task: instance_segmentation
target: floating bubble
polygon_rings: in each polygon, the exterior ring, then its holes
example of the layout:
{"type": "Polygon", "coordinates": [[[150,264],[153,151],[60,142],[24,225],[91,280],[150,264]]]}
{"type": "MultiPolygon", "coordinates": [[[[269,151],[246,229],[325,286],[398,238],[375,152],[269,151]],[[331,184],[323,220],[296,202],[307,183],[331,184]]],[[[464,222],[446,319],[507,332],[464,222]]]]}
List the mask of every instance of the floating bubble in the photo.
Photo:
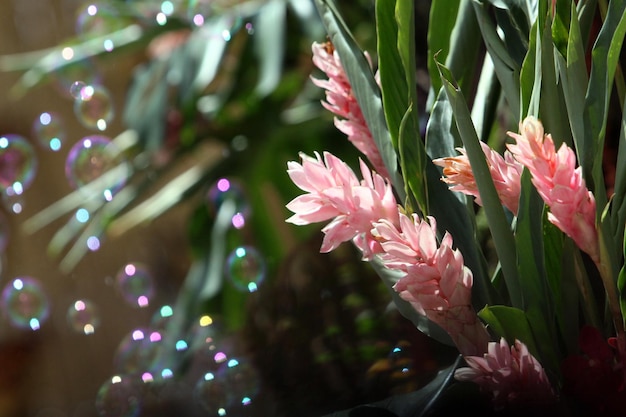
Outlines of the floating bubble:
{"type": "Polygon", "coordinates": [[[86,85],[80,91],[79,96],[74,103],[74,111],[77,118],[85,127],[102,131],[106,130],[108,125],[114,117],[114,109],[112,99],[107,89],[99,85],[86,85]]]}
{"type": "Polygon", "coordinates": [[[96,67],[91,60],[81,60],[65,61],[61,67],[56,71],[52,75],[55,81],[55,86],[64,97],[76,99],[81,88],[87,85],[98,85],[101,81],[101,77],[96,67]]]}
{"type": "Polygon", "coordinates": [[[414,378],[415,376],[414,362],[411,350],[411,343],[405,340],[400,340],[393,348],[389,354],[388,357],[391,373],[390,377],[395,383],[405,382],[414,378]]]}
{"type": "Polygon", "coordinates": [[[97,393],[95,403],[98,414],[102,417],[135,417],[139,415],[141,410],[141,397],[138,383],[130,377],[125,375],[115,375],[101,386],[97,393]]]}
{"type": "Polygon", "coordinates": [[[100,324],[100,318],[98,310],[96,306],[92,301],[85,299],[76,300],[68,309],[67,320],[69,325],[74,331],[88,335],[93,334],[100,324]]]}
{"type": "Polygon", "coordinates": [[[76,34],[86,39],[103,36],[122,29],[132,23],[129,18],[122,15],[113,7],[103,2],[96,4],[88,4],[78,11],[78,15],[76,23],[76,34]]]}
{"type": "Polygon", "coordinates": [[[38,330],[41,324],[47,320],[50,312],[50,303],[40,283],[37,279],[25,276],[16,278],[6,285],[2,293],[2,308],[11,324],[19,328],[30,328],[33,330],[38,330]]]}
{"type": "Polygon", "coordinates": [[[220,178],[212,185],[207,194],[207,201],[210,213],[215,216],[225,201],[232,201],[234,204],[234,211],[237,219],[233,220],[233,224],[238,225],[245,221],[249,216],[251,212],[250,204],[242,186],[238,181],[226,178],[220,178]]]}
{"type": "Polygon", "coordinates": [[[150,324],[151,328],[159,330],[165,330],[169,322],[172,318],[174,314],[173,308],[169,305],[164,305],[160,307],[162,308],[157,309],[153,315],[150,324]]]}
{"type": "Polygon", "coordinates": [[[43,112],[35,120],[33,124],[33,135],[44,149],[51,150],[55,152],[61,149],[66,139],[66,131],[64,125],[60,116],[55,113],[49,112],[43,112]]]}
{"type": "Polygon", "coordinates": [[[87,85],[85,82],[81,81],[76,81],[71,84],[71,85],[69,89],[69,92],[72,97],[77,100],[82,99],[81,95],[83,91],[83,90],[87,85]]]}
{"type": "Polygon", "coordinates": [[[212,415],[223,416],[232,414],[237,415],[242,408],[250,406],[253,400],[257,395],[259,390],[259,376],[257,370],[246,361],[235,359],[231,359],[221,364],[218,370],[214,372],[208,372],[201,376],[197,382],[194,389],[194,399],[207,411],[212,415]]]}
{"type": "Polygon", "coordinates": [[[250,246],[240,246],[231,252],[226,261],[226,275],[237,289],[242,291],[255,292],[263,281],[266,273],[266,263],[263,257],[258,250],[250,246]]]}
{"type": "Polygon", "coordinates": [[[77,142],[70,150],[66,159],[65,168],[65,173],[69,183],[73,188],[84,190],[86,194],[93,195],[99,194],[107,198],[107,195],[113,195],[123,187],[129,175],[128,166],[117,146],[106,136],[96,135],[90,135],[77,142]],[[97,184],[86,185],[97,180],[97,184]]]}
{"type": "Polygon", "coordinates": [[[35,152],[32,146],[24,137],[14,134],[0,135],[0,188],[2,191],[18,182],[25,190],[31,184],[34,178],[37,166],[37,160],[35,152]]]}
{"type": "Polygon", "coordinates": [[[23,211],[24,203],[23,188],[21,182],[16,182],[11,186],[7,187],[2,193],[2,197],[3,203],[7,210],[8,210],[15,214],[19,214],[23,211]]]}
{"type": "Polygon", "coordinates": [[[114,358],[114,367],[117,372],[126,373],[134,373],[154,370],[156,365],[154,361],[162,348],[162,341],[164,337],[164,331],[141,327],[133,330],[122,339],[116,351],[114,358]]]}
{"type": "Polygon", "coordinates": [[[154,281],[152,275],[146,266],[140,263],[129,263],[120,270],[116,277],[116,285],[121,295],[127,303],[135,307],[146,307],[154,295],[154,281]]]}

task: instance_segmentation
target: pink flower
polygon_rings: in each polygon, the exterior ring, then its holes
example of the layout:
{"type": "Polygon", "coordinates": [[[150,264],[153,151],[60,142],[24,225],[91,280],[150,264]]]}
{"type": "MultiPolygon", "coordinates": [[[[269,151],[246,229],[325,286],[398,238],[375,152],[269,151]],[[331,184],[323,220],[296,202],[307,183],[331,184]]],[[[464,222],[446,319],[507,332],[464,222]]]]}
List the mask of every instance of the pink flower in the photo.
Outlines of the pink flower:
{"type": "Polygon", "coordinates": [[[395,284],[394,289],[402,298],[410,303],[417,312],[425,316],[447,331],[463,355],[483,354],[489,340],[489,336],[484,326],[479,320],[471,304],[472,273],[464,264],[460,251],[452,249],[452,237],[447,232],[438,246],[436,236],[436,223],[434,218],[429,217],[428,222],[422,220],[415,213],[411,217],[400,215],[399,227],[384,219],[374,224],[372,234],[378,238],[383,251],[380,255],[385,267],[402,271],[406,274],[395,284]]]}
{"type": "Polygon", "coordinates": [[[390,178],[381,156],[368,128],[360,107],[353,94],[351,85],[340,61],[339,56],[330,42],[322,44],[314,42],[312,45],[313,63],[328,76],[329,80],[323,80],[312,78],[312,82],[317,86],[326,90],[326,102],[322,102],[322,106],[341,118],[335,118],[335,126],[344,133],[356,148],[367,157],[376,171],[384,177],[390,178]]]}
{"type": "Polygon", "coordinates": [[[381,251],[379,243],[371,235],[372,223],[381,219],[386,219],[396,225],[398,221],[398,206],[389,183],[379,175],[373,172],[360,160],[360,167],[363,178],[360,182],[349,166],[332,154],[324,152],[324,161],[316,152],[316,159],[302,154],[302,164],[295,162],[288,162],[288,173],[293,182],[301,189],[307,193],[299,196],[286,205],[295,214],[286,220],[298,226],[333,219],[330,223],[322,229],[325,235],[320,252],[330,252],[343,242],[351,240],[363,251],[364,260],[381,251]]]}
{"type": "Polygon", "coordinates": [[[529,405],[540,405],[553,403],[555,399],[554,393],[544,370],[541,365],[529,352],[525,344],[516,340],[514,346],[510,347],[503,337],[499,342],[490,342],[488,346],[488,352],[481,356],[466,356],[465,359],[469,367],[460,368],[455,371],[455,378],[460,381],[470,381],[478,384],[482,390],[491,394],[495,408],[500,409],[508,406],[529,405]]]}
{"type": "MultiPolygon", "coordinates": [[[[517,214],[520,192],[520,182],[523,166],[515,160],[510,152],[504,151],[504,157],[492,149],[487,144],[480,142],[485,155],[496,190],[502,204],[514,214],[517,214]]],[[[443,172],[445,176],[442,180],[451,186],[451,190],[474,196],[477,204],[482,205],[481,200],[470,163],[464,148],[456,148],[463,155],[456,157],[446,157],[433,160],[434,164],[443,167],[443,172]]]]}
{"type": "Polygon", "coordinates": [[[548,214],[548,219],[567,235],[598,264],[599,258],[599,246],[597,232],[595,225],[596,205],[593,194],[587,189],[581,167],[576,168],[576,159],[574,151],[563,143],[557,152],[551,135],[545,134],[541,122],[532,117],[528,117],[520,123],[520,134],[508,132],[509,136],[516,140],[516,145],[508,145],[508,148],[518,162],[524,165],[532,175],[532,183],[550,210],[548,214]]]}

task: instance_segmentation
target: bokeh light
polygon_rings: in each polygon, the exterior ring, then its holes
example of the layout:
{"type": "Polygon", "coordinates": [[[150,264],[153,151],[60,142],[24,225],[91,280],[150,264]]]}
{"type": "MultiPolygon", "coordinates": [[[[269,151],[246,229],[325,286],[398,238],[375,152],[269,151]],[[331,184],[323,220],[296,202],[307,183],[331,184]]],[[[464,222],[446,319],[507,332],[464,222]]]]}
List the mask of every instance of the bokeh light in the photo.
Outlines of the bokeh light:
{"type": "Polygon", "coordinates": [[[50,303],[48,297],[45,293],[40,281],[32,277],[22,276],[14,279],[6,285],[2,293],[1,306],[4,313],[7,318],[12,325],[18,328],[38,330],[43,323],[48,319],[50,312],[50,303]]]}
{"type": "Polygon", "coordinates": [[[94,333],[100,324],[100,318],[99,311],[95,304],[91,301],[86,299],[78,299],[69,306],[67,313],[67,321],[71,329],[78,333],[82,333],[88,335],[94,333]]]}
{"type": "Polygon", "coordinates": [[[37,167],[37,158],[34,150],[30,143],[22,136],[15,134],[0,135],[0,190],[5,190],[16,183],[20,183],[24,189],[28,188],[34,179],[37,167]]]}

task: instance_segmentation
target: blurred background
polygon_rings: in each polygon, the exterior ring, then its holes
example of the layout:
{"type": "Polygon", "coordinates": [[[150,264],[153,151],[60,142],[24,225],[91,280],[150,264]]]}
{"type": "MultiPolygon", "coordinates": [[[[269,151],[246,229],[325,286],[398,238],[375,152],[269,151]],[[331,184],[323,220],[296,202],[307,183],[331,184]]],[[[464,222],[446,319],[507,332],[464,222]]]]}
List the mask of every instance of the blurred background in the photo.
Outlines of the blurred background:
{"type": "MultiPolygon", "coordinates": [[[[312,0],[222,1],[199,0],[149,1],[7,0],[0,2],[0,92],[0,186],[4,192],[0,216],[1,281],[0,358],[0,416],[51,417],[197,415],[318,416],[419,388],[454,359],[454,352],[425,338],[389,305],[390,297],[374,273],[348,244],[331,254],[320,254],[320,225],[299,228],[283,222],[290,214],[283,206],[299,193],[285,173],[287,161],[298,160],[298,153],[329,150],[356,167],[359,155],[333,126],[332,117],[319,105],[324,93],[312,85],[309,76],[321,77],[311,62],[311,42],[326,40],[312,0]]],[[[364,0],[341,6],[360,45],[374,54],[373,2],[364,0]]],[[[417,80],[427,80],[425,58],[429,1],[416,1],[418,57],[422,57],[417,80]]],[[[425,101],[429,85],[421,85],[421,98],[425,101]]]]}

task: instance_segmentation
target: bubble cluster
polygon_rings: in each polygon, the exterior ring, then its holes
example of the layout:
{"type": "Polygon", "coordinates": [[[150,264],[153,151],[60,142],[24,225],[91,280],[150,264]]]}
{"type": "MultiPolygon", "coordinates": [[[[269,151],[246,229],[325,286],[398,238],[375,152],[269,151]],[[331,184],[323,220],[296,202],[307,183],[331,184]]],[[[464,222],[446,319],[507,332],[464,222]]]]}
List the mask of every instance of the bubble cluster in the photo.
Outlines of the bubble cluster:
{"type": "Polygon", "coordinates": [[[22,136],[15,134],[0,135],[0,190],[4,191],[18,182],[24,190],[31,184],[34,178],[37,167],[37,160],[35,152],[30,143],[22,136]]]}
{"type": "Polygon", "coordinates": [[[99,415],[102,417],[135,417],[139,415],[141,410],[141,393],[138,382],[131,377],[126,375],[115,375],[104,383],[97,392],[95,404],[99,415]]]}
{"type": "Polygon", "coordinates": [[[88,128],[102,131],[106,130],[108,125],[114,117],[114,110],[112,98],[108,90],[102,86],[96,84],[94,85],[86,85],[77,92],[77,97],[74,102],[74,111],[77,118],[81,124],[88,128]]]}
{"type": "Polygon", "coordinates": [[[118,273],[116,277],[116,287],[126,302],[135,307],[144,307],[148,306],[155,292],[154,285],[154,281],[152,275],[146,266],[140,263],[128,263],[118,273]]]}
{"type": "Polygon", "coordinates": [[[251,215],[251,208],[243,187],[238,181],[226,178],[220,178],[212,185],[207,194],[207,203],[211,214],[215,216],[223,204],[228,201],[229,203],[234,205],[233,210],[234,214],[231,221],[234,227],[239,229],[244,226],[246,219],[251,215]]]}
{"type": "Polygon", "coordinates": [[[66,132],[64,124],[62,120],[58,114],[51,112],[44,112],[37,117],[33,123],[33,134],[37,141],[44,149],[51,150],[55,152],[60,150],[65,142],[66,138],[66,132]]]}
{"type": "Polygon", "coordinates": [[[232,414],[237,415],[237,411],[250,406],[259,392],[259,376],[257,371],[247,360],[231,358],[223,362],[215,372],[207,372],[199,378],[194,389],[194,399],[211,415],[223,416],[232,414]]]}
{"type": "Polygon", "coordinates": [[[12,325],[19,328],[29,328],[33,330],[38,330],[42,324],[46,321],[49,316],[50,310],[50,304],[47,296],[44,291],[40,282],[34,278],[26,276],[15,278],[4,287],[1,301],[2,309],[12,325]]]}
{"type": "Polygon", "coordinates": [[[66,177],[72,188],[84,190],[87,195],[102,195],[108,200],[123,187],[128,177],[128,166],[117,146],[107,136],[91,135],[83,138],[73,145],[66,157],[65,170],[66,177]],[[87,185],[97,180],[97,184],[87,185]]]}
{"type": "Polygon", "coordinates": [[[70,305],[67,312],[67,321],[72,330],[88,335],[93,334],[100,324],[100,317],[98,309],[92,301],[84,299],[79,299],[70,305]]]}
{"type": "Polygon", "coordinates": [[[240,246],[233,250],[226,259],[226,274],[232,284],[238,289],[242,291],[255,292],[258,288],[265,278],[266,270],[266,263],[264,258],[258,250],[250,246],[240,246]]]}

